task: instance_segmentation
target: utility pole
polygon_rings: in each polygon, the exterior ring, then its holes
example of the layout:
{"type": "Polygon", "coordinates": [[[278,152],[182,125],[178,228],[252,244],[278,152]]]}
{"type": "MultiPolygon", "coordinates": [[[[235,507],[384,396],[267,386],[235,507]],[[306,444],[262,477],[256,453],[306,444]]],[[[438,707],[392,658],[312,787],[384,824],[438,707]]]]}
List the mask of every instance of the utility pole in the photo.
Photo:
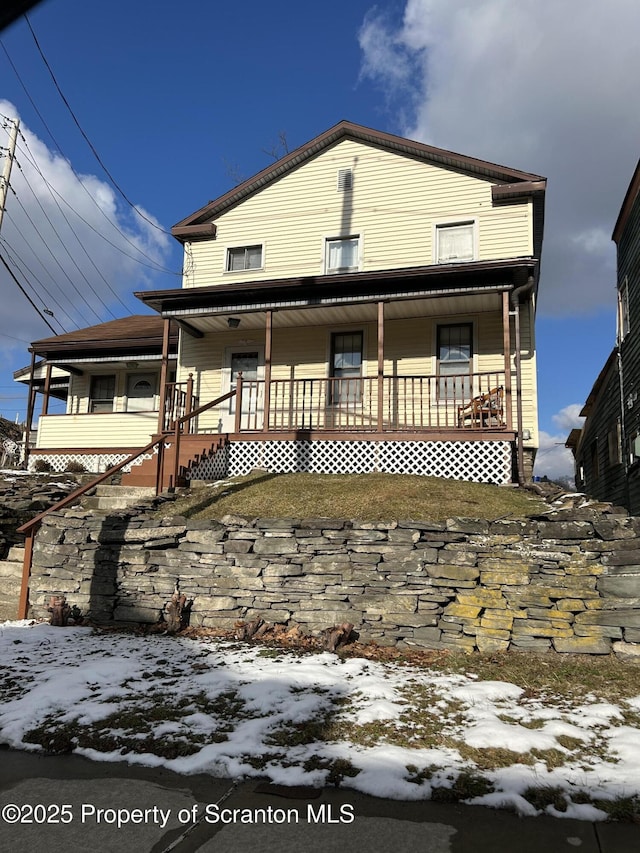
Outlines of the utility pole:
{"type": "MultiPolygon", "coordinates": [[[[4,130],[10,127],[9,133],[8,148],[2,149],[5,153],[3,169],[0,178],[0,230],[2,225],[6,204],[12,167],[15,155],[19,126],[19,120],[6,118],[3,123],[4,130]]],[[[34,354],[31,364],[29,392],[29,402],[27,414],[27,421],[25,428],[23,457],[25,466],[28,461],[31,426],[33,415],[33,407],[32,403],[34,378],[34,354]]]]}
{"type": "Polygon", "coordinates": [[[14,120],[6,119],[4,125],[5,130],[10,123],[9,138],[2,175],[0,178],[0,227],[1,229],[9,185],[9,181],[14,158],[17,141],[19,126],[19,119],[14,120]]]}

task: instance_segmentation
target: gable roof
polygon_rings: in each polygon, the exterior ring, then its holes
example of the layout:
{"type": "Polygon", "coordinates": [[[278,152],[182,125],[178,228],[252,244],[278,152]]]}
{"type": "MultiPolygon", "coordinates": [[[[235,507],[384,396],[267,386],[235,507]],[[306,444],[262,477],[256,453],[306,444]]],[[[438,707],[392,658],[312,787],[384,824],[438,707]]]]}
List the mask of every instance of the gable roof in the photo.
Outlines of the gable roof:
{"type": "Polygon", "coordinates": [[[538,175],[517,170],[365,127],[346,121],[342,121],[282,158],[173,226],[172,235],[181,242],[215,237],[214,219],[226,211],[339,142],[349,139],[431,163],[495,181],[494,201],[509,200],[526,195],[539,195],[545,191],[546,179],[538,175]]]}

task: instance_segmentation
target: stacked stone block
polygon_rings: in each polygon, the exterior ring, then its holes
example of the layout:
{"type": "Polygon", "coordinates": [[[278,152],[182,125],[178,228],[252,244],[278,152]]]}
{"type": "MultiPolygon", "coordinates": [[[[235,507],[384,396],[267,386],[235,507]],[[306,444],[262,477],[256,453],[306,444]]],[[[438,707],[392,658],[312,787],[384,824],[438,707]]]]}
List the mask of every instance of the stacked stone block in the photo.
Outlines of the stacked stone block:
{"type": "Polygon", "coordinates": [[[45,616],[50,595],[63,594],[85,614],[99,621],[156,622],[176,587],[192,601],[191,625],[230,630],[237,621],[259,617],[273,623],[294,623],[314,632],[344,621],[353,622],[361,640],[402,647],[496,651],[511,649],[601,654],[609,652],[613,640],[640,643],[640,520],[606,509],[561,510],[528,520],[451,519],[440,522],[410,521],[371,523],[321,518],[297,519],[225,517],[222,522],[168,517],[160,520],[146,508],[106,514],[76,509],[48,516],[36,538],[30,596],[35,616],[45,616]]]}

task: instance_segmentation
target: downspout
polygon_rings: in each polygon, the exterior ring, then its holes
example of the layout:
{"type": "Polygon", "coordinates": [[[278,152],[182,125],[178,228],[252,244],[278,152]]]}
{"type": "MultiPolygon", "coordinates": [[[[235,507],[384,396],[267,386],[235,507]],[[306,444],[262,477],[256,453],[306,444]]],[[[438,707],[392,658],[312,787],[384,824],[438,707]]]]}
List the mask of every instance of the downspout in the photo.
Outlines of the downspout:
{"type": "Polygon", "coordinates": [[[515,357],[516,391],[517,421],[516,425],[517,457],[517,473],[519,486],[524,486],[524,459],[523,436],[523,416],[522,393],[520,313],[521,298],[530,295],[534,288],[535,282],[533,275],[529,275],[527,282],[514,288],[510,295],[510,300],[512,308],[510,312],[514,317],[515,323],[515,357]]]}

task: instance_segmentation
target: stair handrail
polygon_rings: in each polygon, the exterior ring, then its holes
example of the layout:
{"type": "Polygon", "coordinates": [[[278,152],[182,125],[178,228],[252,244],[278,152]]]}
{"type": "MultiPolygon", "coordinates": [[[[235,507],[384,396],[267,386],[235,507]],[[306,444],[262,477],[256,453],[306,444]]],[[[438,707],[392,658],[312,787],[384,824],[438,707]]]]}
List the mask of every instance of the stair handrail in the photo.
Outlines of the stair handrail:
{"type": "Polygon", "coordinates": [[[65,497],[24,524],[15,531],[25,535],[25,550],[21,588],[18,612],[18,619],[26,619],[28,610],[28,583],[32,566],[33,544],[35,535],[43,520],[48,515],[73,503],[80,497],[137,459],[165,441],[165,435],[155,439],[144,447],[108,469],[97,477],[70,493],[65,497]]]}
{"type": "MultiPolygon", "coordinates": [[[[175,420],[174,429],[174,463],[173,478],[170,487],[176,488],[180,468],[179,461],[180,442],[182,431],[182,425],[210,409],[230,399],[236,395],[238,389],[234,388],[221,396],[203,405],[175,420]]],[[[239,377],[239,385],[241,385],[241,377],[239,377]]]]}
{"type": "MultiPolygon", "coordinates": [[[[29,581],[33,559],[33,540],[44,518],[56,511],[76,502],[80,497],[142,456],[152,451],[154,447],[158,447],[158,469],[160,470],[167,433],[163,433],[159,438],[155,438],[144,447],[111,467],[79,488],[75,489],[62,499],[17,528],[16,532],[24,534],[24,561],[22,565],[22,584],[20,588],[20,600],[18,606],[18,619],[26,619],[29,608],[29,581]]],[[[234,396],[236,392],[236,388],[193,410],[176,421],[176,442],[175,453],[176,467],[174,471],[174,485],[177,478],[178,453],[180,448],[180,426],[185,422],[220,404],[234,396]]],[[[160,477],[156,477],[156,495],[160,493],[162,484],[160,477]]]]}

